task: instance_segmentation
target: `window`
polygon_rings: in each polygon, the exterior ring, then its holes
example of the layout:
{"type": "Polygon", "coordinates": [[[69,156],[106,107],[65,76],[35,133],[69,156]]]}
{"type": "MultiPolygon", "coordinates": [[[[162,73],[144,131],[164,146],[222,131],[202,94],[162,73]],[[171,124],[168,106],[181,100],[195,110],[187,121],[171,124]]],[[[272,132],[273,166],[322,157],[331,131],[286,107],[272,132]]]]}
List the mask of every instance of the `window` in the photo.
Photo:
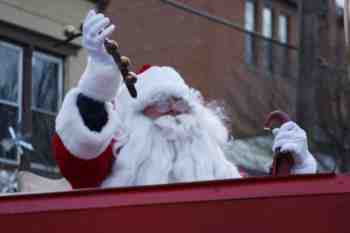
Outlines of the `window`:
{"type": "Polygon", "coordinates": [[[31,152],[26,151],[26,156],[29,156],[32,168],[41,170],[50,168],[52,172],[56,170],[55,163],[51,154],[51,139],[54,132],[54,126],[55,118],[62,100],[63,92],[63,57],[36,50],[29,46],[29,52],[25,53],[28,47],[4,40],[0,40],[0,112],[1,116],[0,127],[0,163],[4,163],[17,164],[17,160],[15,148],[11,146],[8,128],[11,126],[19,130],[25,121],[30,122],[32,129],[31,136],[28,140],[33,144],[35,151],[31,152]],[[28,67],[26,71],[25,64],[26,60],[31,61],[30,73],[28,76],[28,67]],[[30,113],[23,111],[27,107],[30,113]],[[26,79],[30,79],[29,83],[26,79]]]}
{"type": "Polygon", "coordinates": [[[272,13],[271,8],[265,7],[263,10],[263,17],[262,32],[264,37],[271,39],[272,37],[272,13]]]}
{"type": "Polygon", "coordinates": [[[290,73],[290,68],[291,68],[289,64],[289,55],[287,45],[289,41],[288,40],[289,35],[288,32],[288,17],[285,15],[281,14],[278,18],[278,39],[282,44],[283,45],[278,45],[278,51],[276,51],[276,56],[278,56],[279,66],[278,70],[281,75],[287,77],[290,73]]]}
{"type": "Polygon", "coordinates": [[[288,17],[285,15],[280,15],[278,19],[278,38],[281,43],[288,44],[288,17]]]}
{"type": "Polygon", "coordinates": [[[263,43],[264,45],[264,65],[267,70],[272,71],[272,41],[271,41],[273,33],[273,28],[272,11],[270,7],[265,7],[263,8],[262,21],[262,33],[265,38],[266,38],[263,43]]]}
{"type": "Polygon", "coordinates": [[[34,129],[32,133],[32,141],[35,148],[35,153],[30,153],[33,164],[44,164],[44,167],[53,167],[55,164],[51,156],[51,144],[51,138],[54,133],[55,121],[56,115],[63,97],[63,60],[62,58],[46,54],[42,52],[34,52],[32,59],[32,85],[31,92],[32,128],[34,129]]]}
{"type": "MultiPolygon", "coordinates": [[[[255,6],[254,2],[250,1],[246,1],[245,8],[245,29],[250,32],[254,32],[255,30],[255,6]]],[[[254,64],[254,38],[252,34],[246,33],[245,38],[245,62],[248,64],[254,64]]]]}
{"type": "Polygon", "coordinates": [[[58,48],[54,46],[60,41],[53,38],[22,28],[18,27],[0,20],[0,120],[0,167],[5,168],[12,169],[18,166],[17,162],[16,151],[11,145],[10,136],[8,130],[9,126],[12,126],[25,137],[26,141],[31,142],[34,148],[34,152],[25,151],[24,157],[31,162],[31,170],[42,175],[54,177],[58,177],[59,175],[52,153],[51,146],[51,141],[55,128],[55,119],[63,97],[64,83],[64,60],[70,56],[76,55],[80,48],[79,46],[72,44],[67,44],[58,48]]]}
{"type": "Polygon", "coordinates": [[[59,105],[61,101],[63,88],[62,89],[63,77],[63,60],[59,58],[45,54],[41,52],[34,52],[32,60],[32,110],[39,111],[49,113],[57,113],[59,105]]]}
{"type": "Polygon", "coordinates": [[[71,56],[76,56],[81,47],[74,44],[66,44],[60,47],[53,46],[60,42],[56,39],[3,21],[0,21],[0,168],[13,169],[18,167],[15,148],[11,144],[10,136],[8,130],[9,126],[13,126],[17,132],[20,132],[24,136],[26,141],[30,142],[34,148],[34,152],[29,152],[25,149],[25,161],[31,161],[31,170],[44,176],[59,177],[58,169],[54,160],[51,147],[51,141],[55,128],[55,119],[63,98],[64,84],[64,74],[65,60],[71,56]]]}
{"type": "Polygon", "coordinates": [[[1,67],[0,72],[0,101],[15,104],[13,105],[18,105],[19,95],[18,97],[19,91],[19,86],[21,78],[22,62],[22,50],[20,47],[7,43],[0,41],[0,63],[1,67]]]}
{"type": "Polygon", "coordinates": [[[8,140],[3,140],[8,137],[8,130],[9,126],[15,126],[20,119],[21,110],[20,112],[21,86],[22,74],[23,52],[22,48],[13,44],[7,43],[3,41],[0,41],[0,114],[1,118],[0,125],[0,145],[1,143],[0,151],[1,159],[6,160],[15,160],[16,158],[15,151],[11,148],[8,140]]]}

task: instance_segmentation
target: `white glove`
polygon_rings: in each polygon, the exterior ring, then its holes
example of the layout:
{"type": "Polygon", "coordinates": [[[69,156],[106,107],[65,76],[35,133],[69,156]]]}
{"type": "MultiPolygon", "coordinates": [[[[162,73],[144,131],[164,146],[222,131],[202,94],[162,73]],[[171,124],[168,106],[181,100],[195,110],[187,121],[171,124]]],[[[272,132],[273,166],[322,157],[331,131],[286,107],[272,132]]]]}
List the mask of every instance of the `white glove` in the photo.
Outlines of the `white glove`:
{"type": "Polygon", "coordinates": [[[104,46],[104,42],[107,37],[112,34],[115,29],[115,25],[111,24],[110,26],[110,19],[106,17],[102,14],[96,14],[95,10],[90,10],[85,19],[83,25],[83,46],[87,51],[89,55],[93,60],[97,60],[100,62],[104,62],[108,63],[113,62],[112,58],[107,52],[104,46]]]}
{"type": "Polygon", "coordinates": [[[106,101],[111,101],[115,96],[119,87],[121,79],[121,74],[111,55],[108,54],[105,48],[104,43],[105,39],[115,30],[115,25],[110,25],[110,19],[101,14],[96,14],[95,10],[90,10],[84,21],[83,28],[83,46],[87,51],[89,56],[88,63],[79,83],[78,87],[82,93],[94,99],[105,102],[106,101]]]}
{"type": "Polygon", "coordinates": [[[294,159],[295,164],[292,170],[292,174],[316,173],[317,164],[314,158],[308,149],[307,137],[306,132],[302,129],[294,122],[287,122],[280,127],[273,130],[273,134],[275,135],[274,143],[272,148],[275,153],[278,148],[282,152],[287,152],[291,153],[294,159]]]}

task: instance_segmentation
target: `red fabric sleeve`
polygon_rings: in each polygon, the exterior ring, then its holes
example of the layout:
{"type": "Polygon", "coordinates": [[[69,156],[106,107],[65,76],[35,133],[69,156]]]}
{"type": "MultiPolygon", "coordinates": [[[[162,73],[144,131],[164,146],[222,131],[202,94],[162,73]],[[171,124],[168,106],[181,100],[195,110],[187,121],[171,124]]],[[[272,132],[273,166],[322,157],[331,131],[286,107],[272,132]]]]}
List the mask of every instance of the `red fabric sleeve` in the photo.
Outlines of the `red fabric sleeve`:
{"type": "Polygon", "coordinates": [[[70,183],[74,189],[83,188],[92,188],[99,187],[104,179],[110,174],[113,165],[114,159],[112,149],[112,145],[109,145],[107,149],[100,155],[96,159],[87,160],[81,159],[73,155],[66,149],[61,140],[56,133],[53,138],[53,145],[54,155],[60,169],[61,173],[70,183]]]}

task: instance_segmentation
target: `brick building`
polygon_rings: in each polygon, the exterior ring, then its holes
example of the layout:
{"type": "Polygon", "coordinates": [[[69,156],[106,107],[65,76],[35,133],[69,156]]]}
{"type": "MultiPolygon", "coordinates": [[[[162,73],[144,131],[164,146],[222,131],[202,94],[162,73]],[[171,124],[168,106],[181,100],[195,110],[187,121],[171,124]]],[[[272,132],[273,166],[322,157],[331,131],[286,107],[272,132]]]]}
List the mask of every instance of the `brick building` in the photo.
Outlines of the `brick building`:
{"type": "Polygon", "coordinates": [[[348,66],[349,62],[346,52],[343,18],[343,9],[336,5],[335,1],[325,1],[325,9],[319,16],[319,25],[317,25],[319,36],[316,41],[316,47],[317,65],[315,68],[315,73],[314,86],[316,86],[315,95],[315,102],[313,110],[316,112],[315,123],[313,129],[313,135],[316,135],[315,142],[321,153],[332,155],[335,161],[333,166],[340,172],[348,172],[350,169],[350,130],[349,126],[350,118],[350,83],[348,66]]]}
{"type": "Polygon", "coordinates": [[[202,0],[180,1],[161,1],[157,0],[145,1],[130,0],[112,1],[106,12],[119,27],[114,36],[120,43],[123,53],[132,58],[136,68],[145,63],[174,66],[192,86],[200,90],[208,100],[216,100],[224,103],[233,127],[233,133],[238,136],[250,136],[263,133],[262,126],[264,118],[269,111],[277,108],[281,108],[295,115],[295,85],[298,68],[297,64],[298,26],[298,9],[295,1],[280,0],[268,1],[257,0],[217,1],[202,0]],[[224,19],[232,23],[234,27],[227,26],[204,17],[188,12],[194,9],[224,19]]]}
{"type": "Polygon", "coordinates": [[[341,65],[345,65],[346,59],[345,37],[344,28],[343,11],[342,7],[336,4],[336,1],[330,0],[325,2],[325,8],[324,12],[320,16],[320,23],[319,28],[320,38],[322,38],[320,46],[320,57],[324,58],[328,63],[336,64],[341,65]]]}

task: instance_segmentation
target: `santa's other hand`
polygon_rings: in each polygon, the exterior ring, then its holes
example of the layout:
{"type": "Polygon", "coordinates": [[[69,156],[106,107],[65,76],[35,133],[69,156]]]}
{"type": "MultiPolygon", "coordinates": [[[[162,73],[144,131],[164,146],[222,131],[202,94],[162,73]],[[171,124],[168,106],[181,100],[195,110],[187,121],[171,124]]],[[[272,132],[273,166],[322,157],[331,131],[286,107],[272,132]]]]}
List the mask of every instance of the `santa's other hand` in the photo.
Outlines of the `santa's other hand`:
{"type": "Polygon", "coordinates": [[[273,130],[274,138],[273,148],[272,148],[275,153],[279,150],[280,152],[287,153],[287,152],[292,155],[295,162],[295,166],[294,169],[303,168],[303,172],[306,168],[307,172],[312,173],[316,172],[316,162],[314,158],[310,152],[309,152],[306,132],[301,128],[294,122],[291,121],[284,124],[279,128],[273,130]]]}

